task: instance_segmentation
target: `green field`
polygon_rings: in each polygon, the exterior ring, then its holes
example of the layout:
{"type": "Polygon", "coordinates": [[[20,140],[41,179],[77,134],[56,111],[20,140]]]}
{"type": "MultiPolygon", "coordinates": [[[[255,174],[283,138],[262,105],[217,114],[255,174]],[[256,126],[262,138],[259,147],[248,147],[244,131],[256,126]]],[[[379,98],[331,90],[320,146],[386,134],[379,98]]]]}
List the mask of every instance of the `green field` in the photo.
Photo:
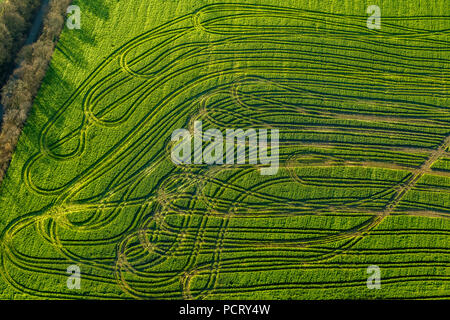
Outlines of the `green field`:
{"type": "Polygon", "coordinates": [[[172,0],[76,0],[82,11],[81,30],[64,29],[43,84],[27,122],[0,191],[0,298],[239,299],[311,299],[450,298],[450,91],[449,1],[377,1],[382,11],[381,30],[367,29],[366,1],[264,0],[218,2],[197,0],[176,1],[172,0]],[[171,134],[177,128],[191,128],[194,120],[202,120],[205,128],[277,128],[280,132],[280,169],[275,176],[262,176],[257,165],[175,166],[170,159],[171,134]],[[373,264],[381,269],[381,289],[368,290],[366,269],[373,264]],[[81,267],[81,290],[68,289],[66,283],[70,264],[81,267]]]}

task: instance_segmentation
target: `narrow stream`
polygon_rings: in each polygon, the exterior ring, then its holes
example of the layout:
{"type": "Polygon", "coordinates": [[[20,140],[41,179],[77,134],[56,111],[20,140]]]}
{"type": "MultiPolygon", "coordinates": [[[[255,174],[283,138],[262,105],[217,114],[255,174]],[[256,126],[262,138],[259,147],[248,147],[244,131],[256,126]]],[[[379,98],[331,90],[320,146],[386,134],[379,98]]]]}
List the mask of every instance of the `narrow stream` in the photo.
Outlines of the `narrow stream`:
{"type": "Polygon", "coordinates": [[[49,4],[49,0],[42,0],[42,4],[37,14],[36,15],[30,30],[28,36],[24,45],[29,45],[33,43],[38,39],[41,28],[43,21],[44,16],[49,4]]]}
{"type": "MultiPolygon", "coordinates": [[[[45,13],[47,9],[49,4],[49,0],[42,0],[42,2],[41,6],[34,19],[33,23],[31,27],[24,45],[29,45],[37,41],[38,38],[40,33],[45,13]]],[[[3,114],[3,106],[0,102],[0,129],[1,129],[3,114]]],[[[17,64],[15,68],[19,67],[18,66],[17,64]]]]}

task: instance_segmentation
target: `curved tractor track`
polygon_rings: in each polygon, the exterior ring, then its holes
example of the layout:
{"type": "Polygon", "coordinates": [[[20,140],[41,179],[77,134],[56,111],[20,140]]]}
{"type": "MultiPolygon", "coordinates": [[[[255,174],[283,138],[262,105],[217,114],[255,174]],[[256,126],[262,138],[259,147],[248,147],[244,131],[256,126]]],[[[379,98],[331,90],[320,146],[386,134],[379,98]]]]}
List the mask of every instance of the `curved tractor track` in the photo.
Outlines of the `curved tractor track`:
{"type": "MultiPolygon", "coordinates": [[[[430,31],[408,27],[408,20],[426,20],[430,17],[384,17],[382,31],[373,32],[364,27],[366,18],[272,6],[218,4],[205,6],[128,41],[101,63],[58,110],[40,132],[39,152],[30,157],[22,169],[23,181],[30,192],[54,198],[51,205],[11,221],[1,234],[1,275],[13,288],[33,296],[61,298],[93,297],[102,298],[178,298],[199,299],[242,296],[256,292],[263,297],[272,297],[275,291],[307,292],[366,288],[365,267],[374,263],[388,270],[382,284],[389,285],[450,283],[448,248],[428,243],[391,243],[394,235],[442,236],[448,241],[450,229],[436,228],[381,227],[388,216],[448,219],[449,209],[438,200],[424,203],[421,194],[449,195],[449,171],[433,168],[438,161],[450,156],[450,110],[448,106],[449,60],[443,58],[449,51],[448,30],[430,31]],[[280,130],[280,170],[276,176],[260,176],[258,166],[173,166],[170,160],[172,130],[190,127],[194,120],[202,120],[205,128],[276,128],[280,130]],[[81,265],[83,282],[92,285],[81,293],[65,289],[66,267],[71,263],[81,265]],[[392,246],[369,246],[371,239],[387,238],[392,246]],[[417,258],[421,252],[442,254],[443,260],[417,258]],[[61,283],[47,288],[44,280],[52,275],[61,283]],[[38,178],[40,169],[53,168],[48,179],[38,178]],[[33,245],[18,245],[21,238],[32,235],[33,245]],[[27,275],[39,280],[28,283],[27,275]],[[393,254],[397,259],[384,259],[393,254]]],[[[425,291],[409,297],[431,297],[434,293],[425,291]]],[[[397,297],[387,291],[386,297],[397,297]]],[[[450,17],[435,17],[447,21],[450,17]]]]}

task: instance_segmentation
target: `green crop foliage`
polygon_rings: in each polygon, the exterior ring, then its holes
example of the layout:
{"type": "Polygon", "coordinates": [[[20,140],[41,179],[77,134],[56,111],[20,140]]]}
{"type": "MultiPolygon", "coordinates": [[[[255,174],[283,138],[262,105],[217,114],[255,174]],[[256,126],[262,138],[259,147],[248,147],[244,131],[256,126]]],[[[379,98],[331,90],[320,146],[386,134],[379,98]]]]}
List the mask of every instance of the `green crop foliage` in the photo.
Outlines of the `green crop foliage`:
{"type": "Polygon", "coordinates": [[[43,84],[23,132],[0,192],[0,298],[235,299],[316,299],[443,298],[450,297],[450,176],[448,163],[450,158],[449,51],[450,2],[443,0],[433,2],[381,0],[377,2],[382,11],[380,30],[367,29],[366,1],[304,0],[231,0],[227,3],[203,0],[170,1],[154,0],[76,0],[82,17],[81,30],[64,29],[43,84]],[[171,135],[175,129],[190,128],[194,120],[202,120],[205,128],[277,128],[280,133],[280,169],[276,175],[261,176],[258,165],[174,165],[170,159],[171,135]],[[381,267],[381,290],[368,290],[366,269],[371,265],[381,267]],[[77,290],[67,288],[67,267],[74,264],[81,268],[81,288],[77,290]]]}

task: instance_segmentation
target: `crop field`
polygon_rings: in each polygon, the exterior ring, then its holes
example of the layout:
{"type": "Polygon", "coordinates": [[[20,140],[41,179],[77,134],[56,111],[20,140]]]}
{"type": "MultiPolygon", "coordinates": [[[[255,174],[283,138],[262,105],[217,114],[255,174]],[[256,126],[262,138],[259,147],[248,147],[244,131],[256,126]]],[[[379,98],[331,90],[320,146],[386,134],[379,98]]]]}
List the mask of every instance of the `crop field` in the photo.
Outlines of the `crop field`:
{"type": "Polygon", "coordinates": [[[43,84],[27,122],[0,191],[0,298],[234,299],[441,299],[450,297],[450,45],[450,1],[374,1],[381,9],[381,29],[368,29],[366,1],[272,0],[235,1],[171,0],[77,0],[72,3],[81,7],[81,30],[64,29],[43,84]],[[260,175],[261,164],[173,164],[171,133],[182,127],[192,131],[194,122],[201,120],[204,128],[279,129],[279,171],[273,175],[260,175]],[[81,289],[67,288],[68,266],[75,265],[81,269],[81,289]],[[381,272],[381,289],[367,289],[368,266],[378,266],[381,272]]]}

